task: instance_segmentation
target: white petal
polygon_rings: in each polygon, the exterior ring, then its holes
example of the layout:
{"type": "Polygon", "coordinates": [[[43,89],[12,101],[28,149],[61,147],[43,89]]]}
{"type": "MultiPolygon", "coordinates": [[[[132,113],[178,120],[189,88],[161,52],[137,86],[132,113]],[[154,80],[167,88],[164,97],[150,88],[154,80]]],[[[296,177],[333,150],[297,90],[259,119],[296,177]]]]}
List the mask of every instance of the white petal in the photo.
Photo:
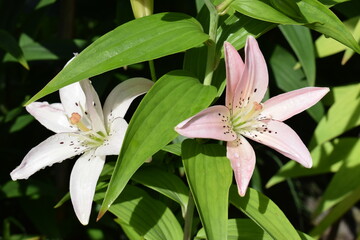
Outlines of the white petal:
{"type": "Polygon", "coordinates": [[[78,82],[71,84],[60,89],[59,91],[61,102],[68,117],[71,117],[72,113],[77,113],[81,115],[83,118],[83,112],[85,111],[86,99],[85,94],[82,88],[81,87],[79,82],[78,82]]]}
{"type": "Polygon", "coordinates": [[[247,132],[241,133],[245,136],[253,140],[270,147],[287,157],[291,159],[296,161],[302,165],[307,168],[311,168],[312,164],[312,159],[310,154],[307,148],[302,141],[295,131],[291,129],[288,125],[278,121],[266,120],[268,121],[263,121],[266,126],[265,131],[257,131],[247,132]]]}
{"type": "Polygon", "coordinates": [[[102,109],[100,101],[98,95],[92,85],[90,81],[86,79],[79,82],[85,94],[86,98],[86,108],[88,112],[88,115],[91,121],[92,129],[92,130],[96,132],[100,131],[105,133],[104,118],[102,109]]]}
{"type": "Polygon", "coordinates": [[[107,119],[108,124],[115,118],[119,117],[124,118],[125,115],[132,101],[138,96],[147,92],[152,86],[153,82],[147,79],[143,78],[131,78],[119,84],[111,91],[106,100],[104,106],[104,114],[107,119]]]}
{"type": "Polygon", "coordinates": [[[104,165],[105,161],[105,156],[95,156],[93,151],[89,151],[79,158],[76,162],[72,170],[70,178],[70,195],[74,210],[78,219],[83,225],[87,225],[89,220],[94,195],[97,182],[104,165]]]}
{"type": "Polygon", "coordinates": [[[47,139],[29,151],[29,152],[18,167],[12,171],[10,175],[13,180],[22,179],[26,179],[33,174],[39,170],[44,168],[47,166],[52,166],[54,163],[61,162],[64,160],[82,153],[89,148],[79,139],[78,134],[72,133],[60,133],[52,136],[47,139]]]}
{"type": "Polygon", "coordinates": [[[65,132],[74,132],[78,130],[75,128],[70,124],[66,115],[63,108],[62,104],[58,103],[50,104],[47,102],[34,102],[26,106],[26,110],[40,122],[44,126],[48,129],[56,133],[65,132]]]}
{"type": "Polygon", "coordinates": [[[122,118],[116,118],[111,122],[109,135],[105,140],[103,145],[97,148],[95,154],[98,155],[118,155],[123,142],[128,125],[126,121],[122,118]]]}

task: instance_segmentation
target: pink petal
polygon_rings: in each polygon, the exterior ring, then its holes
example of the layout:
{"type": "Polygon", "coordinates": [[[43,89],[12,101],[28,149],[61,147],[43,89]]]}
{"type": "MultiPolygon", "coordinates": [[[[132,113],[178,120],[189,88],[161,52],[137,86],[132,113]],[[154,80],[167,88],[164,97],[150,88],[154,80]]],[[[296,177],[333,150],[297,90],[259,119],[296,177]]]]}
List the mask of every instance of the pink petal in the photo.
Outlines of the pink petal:
{"type": "Polygon", "coordinates": [[[104,106],[104,115],[107,120],[108,125],[115,118],[119,117],[124,118],[125,115],[130,105],[134,99],[140,95],[145,93],[151,88],[154,83],[148,79],[142,78],[131,78],[119,84],[111,91],[106,100],[104,106]]]}
{"type": "Polygon", "coordinates": [[[310,154],[307,148],[299,137],[294,130],[293,130],[287,125],[278,121],[268,120],[263,122],[266,127],[265,131],[257,131],[243,132],[242,135],[260,143],[268,146],[279,152],[285,156],[296,161],[302,165],[307,168],[311,168],[312,164],[312,159],[310,154]]]}
{"type": "Polygon", "coordinates": [[[226,88],[226,106],[230,109],[232,104],[233,98],[236,88],[236,87],[241,80],[242,75],[244,70],[244,64],[239,54],[235,48],[229,43],[225,41],[224,46],[224,51],[226,67],[226,81],[227,79],[226,88]]]}
{"type": "Polygon", "coordinates": [[[230,112],[228,108],[224,106],[212,106],[202,111],[196,115],[182,122],[175,127],[175,131],[184,136],[191,138],[208,138],[226,141],[232,141],[236,139],[236,133],[232,131],[231,126],[229,123],[230,119],[230,112]]]}
{"type": "Polygon", "coordinates": [[[103,145],[97,148],[95,152],[96,155],[118,155],[120,151],[125,135],[128,125],[126,121],[122,118],[118,117],[120,118],[115,118],[110,124],[109,130],[109,134],[104,141],[103,145]]]}
{"type": "Polygon", "coordinates": [[[74,133],[60,133],[52,136],[47,139],[29,151],[29,152],[24,158],[20,165],[10,173],[12,180],[22,179],[26,179],[33,174],[38,171],[48,166],[51,166],[55,163],[61,162],[66,159],[73,157],[84,152],[90,148],[83,144],[78,135],[74,133]]]}
{"type": "Polygon", "coordinates": [[[91,122],[91,126],[92,130],[96,132],[100,131],[106,133],[105,129],[103,112],[100,101],[98,95],[92,85],[90,81],[91,80],[86,79],[79,82],[85,94],[86,98],[86,108],[88,112],[88,117],[90,118],[91,122]]]}
{"type": "Polygon", "coordinates": [[[48,129],[56,133],[65,132],[72,132],[77,131],[77,128],[72,127],[68,120],[63,108],[62,104],[58,103],[52,104],[47,103],[49,102],[34,102],[26,106],[26,110],[40,122],[44,126],[48,129]]]}
{"type": "Polygon", "coordinates": [[[104,165],[105,161],[105,156],[95,156],[93,151],[89,151],[79,158],[76,162],[72,170],[70,178],[70,195],[74,210],[78,219],[83,225],[87,225],[89,221],[93,199],[95,192],[97,182],[104,165]]]}
{"type": "Polygon", "coordinates": [[[256,161],[255,153],[252,147],[249,143],[244,137],[240,136],[236,141],[228,142],[227,145],[227,157],[231,160],[231,165],[233,169],[238,188],[239,195],[244,196],[245,194],[254,170],[256,161]]]}
{"type": "Polygon", "coordinates": [[[253,102],[260,103],[264,96],[267,90],[268,84],[268,72],[265,60],[254,37],[249,36],[245,48],[245,69],[242,76],[241,82],[237,85],[236,92],[234,98],[233,109],[237,106],[242,107],[249,103],[253,104],[253,102]]]}
{"type": "Polygon", "coordinates": [[[329,88],[311,87],[307,87],[278,95],[268,100],[264,104],[264,109],[260,115],[273,120],[283,121],[309,108],[315,104],[329,92],[329,88]]]}

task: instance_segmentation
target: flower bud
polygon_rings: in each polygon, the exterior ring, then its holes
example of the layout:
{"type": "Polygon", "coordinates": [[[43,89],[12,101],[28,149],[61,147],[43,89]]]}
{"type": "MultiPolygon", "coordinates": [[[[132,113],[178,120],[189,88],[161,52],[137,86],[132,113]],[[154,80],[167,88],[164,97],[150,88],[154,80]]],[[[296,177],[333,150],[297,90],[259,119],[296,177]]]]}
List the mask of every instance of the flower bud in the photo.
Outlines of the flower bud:
{"type": "Polygon", "coordinates": [[[130,0],[132,8],[135,18],[139,18],[150,15],[153,13],[153,0],[130,0]]]}

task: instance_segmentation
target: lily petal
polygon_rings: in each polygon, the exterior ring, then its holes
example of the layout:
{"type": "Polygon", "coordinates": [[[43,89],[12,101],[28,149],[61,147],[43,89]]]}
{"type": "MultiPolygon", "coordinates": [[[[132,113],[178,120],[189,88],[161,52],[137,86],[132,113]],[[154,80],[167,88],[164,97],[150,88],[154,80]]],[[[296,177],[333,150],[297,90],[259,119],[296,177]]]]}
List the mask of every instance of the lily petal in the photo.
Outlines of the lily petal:
{"type": "Polygon", "coordinates": [[[83,112],[86,111],[86,97],[84,92],[82,88],[81,87],[79,82],[78,82],[71,84],[64,87],[59,90],[60,98],[61,102],[68,117],[71,117],[72,113],[77,113],[81,115],[82,118],[83,116],[83,112]]]}
{"type": "Polygon", "coordinates": [[[268,72],[265,60],[261,52],[257,42],[255,38],[249,35],[245,48],[245,69],[242,76],[242,79],[237,86],[236,91],[234,95],[234,109],[239,102],[239,107],[245,106],[249,103],[253,104],[253,102],[260,103],[264,96],[267,90],[268,84],[268,72]]]}
{"type": "Polygon", "coordinates": [[[240,135],[236,141],[232,141],[227,143],[227,156],[230,160],[235,175],[236,183],[237,181],[238,192],[240,196],[244,196],[255,168],[256,158],[253,148],[245,138],[240,135]]]}
{"type": "Polygon", "coordinates": [[[236,133],[233,131],[229,122],[230,120],[230,112],[228,108],[224,106],[213,106],[204,110],[192,117],[182,122],[175,127],[175,131],[184,136],[191,138],[208,138],[226,141],[232,141],[236,139],[236,133]]]}
{"type": "Polygon", "coordinates": [[[231,106],[233,103],[233,96],[235,92],[237,86],[241,79],[244,69],[245,66],[242,59],[237,51],[230,43],[226,42],[224,44],[224,51],[226,67],[226,105],[229,109],[233,108],[231,106]]]}
{"type": "Polygon", "coordinates": [[[75,133],[59,133],[50,137],[29,151],[19,166],[10,173],[12,180],[22,179],[26,179],[33,174],[39,170],[44,168],[47,166],[51,166],[55,163],[61,162],[64,160],[82,153],[89,148],[80,140],[79,136],[75,133]]]}
{"type": "Polygon", "coordinates": [[[152,86],[153,82],[147,79],[143,78],[131,78],[119,84],[111,91],[106,100],[104,106],[104,115],[107,119],[108,124],[112,122],[114,118],[119,117],[123,119],[130,105],[134,99],[138,96],[147,92],[152,86]]]}
{"type": "Polygon", "coordinates": [[[95,192],[97,182],[104,165],[105,161],[105,156],[95,156],[93,151],[89,151],[79,158],[76,162],[72,170],[70,178],[70,195],[74,210],[78,219],[83,225],[87,225],[89,221],[93,199],[95,192]]]}
{"type": "Polygon", "coordinates": [[[123,142],[128,125],[128,123],[122,118],[116,118],[111,122],[110,127],[109,136],[104,140],[104,144],[96,149],[95,154],[96,155],[118,155],[123,142]]]}
{"type": "Polygon", "coordinates": [[[287,125],[279,121],[267,120],[268,121],[263,121],[266,126],[267,130],[262,132],[254,131],[241,133],[245,136],[253,140],[270,147],[287,157],[296,161],[302,165],[307,168],[312,168],[312,159],[310,154],[307,148],[302,141],[295,131],[287,125]]]}
{"type": "Polygon", "coordinates": [[[72,126],[69,122],[64,111],[62,104],[58,103],[50,104],[47,102],[34,102],[26,106],[26,110],[37,120],[44,126],[48,129],[56,133],[65,132],[73,132],[78,130],[72,126]]]}
{"type": "Polygon", "coordinates": [[[307,87],[278,95],[266,101],[263,106],[263,110],[260,117],[264,117],[268,119],[272,119],[280,121],[283,121],[309,108],[315,104],[329,92],[329,88],[313,87],[307,87]]]}
{"type": "Polygon", "coordinates": [[[98,132],[100,131],[105,133],[104,118],[102,109],[100,101],[98,95],[92,85],[90,81],[91,80],[86,79],[79,82],[85,94],[86,98],[86,108],[88,112],[88,117],[90,118],[92,127],[91,127],[93,131],[98,132]]]}

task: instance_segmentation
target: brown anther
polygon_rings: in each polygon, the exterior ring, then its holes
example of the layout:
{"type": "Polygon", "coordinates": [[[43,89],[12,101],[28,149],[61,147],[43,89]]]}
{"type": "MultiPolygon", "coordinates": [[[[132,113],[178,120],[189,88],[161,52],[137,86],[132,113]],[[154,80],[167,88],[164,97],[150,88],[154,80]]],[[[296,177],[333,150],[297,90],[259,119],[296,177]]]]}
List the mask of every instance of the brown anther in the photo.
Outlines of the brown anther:
{"type": "Polygon", "coordinates": [[[252,103],[254,104],[254,109],[257,111],[262,109],[264,107],[262,105],[256,102],[252,103]]]}
{"type": "Polygon", "coordinates": [[[81,118],[80,114],[76,113],[72,113],[72,114],[69,120],[71,121],[69,122],[73,125],[75,125],[80,122],[81,118]]]}

